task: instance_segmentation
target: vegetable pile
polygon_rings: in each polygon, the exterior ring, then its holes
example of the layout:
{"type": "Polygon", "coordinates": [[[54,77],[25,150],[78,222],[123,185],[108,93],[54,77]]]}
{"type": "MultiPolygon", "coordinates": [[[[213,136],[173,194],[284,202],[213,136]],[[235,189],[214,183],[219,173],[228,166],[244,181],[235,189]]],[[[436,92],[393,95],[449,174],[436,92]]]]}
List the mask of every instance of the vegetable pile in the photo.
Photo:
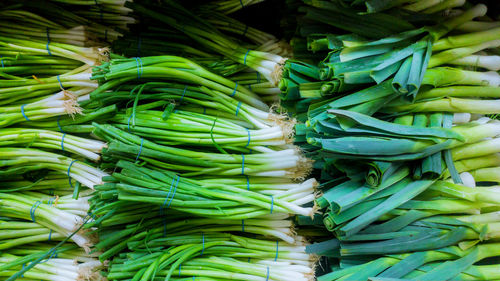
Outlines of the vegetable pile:
{"type": "Polygon", "coordinates": [[[59,0],[5,1],[0,6],[0,180],[0,280],[290,280],[500,280],[500,153],[500,74],[500,25],[493,5],[484,1],[381,0],[191,1],[59,0]],[[281,7],[272,20],[257,16],[281,7]]]}

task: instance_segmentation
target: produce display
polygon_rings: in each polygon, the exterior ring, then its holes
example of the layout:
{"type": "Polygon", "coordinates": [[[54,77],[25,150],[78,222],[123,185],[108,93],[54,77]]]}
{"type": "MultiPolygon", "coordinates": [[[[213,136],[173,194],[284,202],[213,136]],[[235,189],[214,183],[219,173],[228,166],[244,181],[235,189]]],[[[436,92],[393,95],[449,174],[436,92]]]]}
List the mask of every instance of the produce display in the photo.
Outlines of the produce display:
{"type": "Polygon", "coordinates": [[[500,6],[495,1],[477,0],[213,0],[209,1],[139,0],[4,0],[0,5],[0,230],[0,280],[201,280],[303,281],[364,280],[500,280],[500,20],[500,6]]]}

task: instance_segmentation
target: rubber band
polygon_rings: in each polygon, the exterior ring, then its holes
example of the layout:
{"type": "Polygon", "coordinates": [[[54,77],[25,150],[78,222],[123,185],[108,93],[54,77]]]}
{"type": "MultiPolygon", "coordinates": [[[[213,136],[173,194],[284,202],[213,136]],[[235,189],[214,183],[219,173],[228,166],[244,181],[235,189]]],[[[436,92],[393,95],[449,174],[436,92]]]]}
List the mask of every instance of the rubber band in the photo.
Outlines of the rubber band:
{"type": "Polygon", "coordinates": [[[201,256],[202,256],[204,251],[205,245],[205,237],[203,231],[202,233],[202,247],[201,256]]]}
{"type": "Polygon", "coordinates": [[[244,172],[244,168],[245,158],[244,154],[240,155],[242,156],[242,168],[241,175],[245,175],[244,172]]]}
{"type": "Polygon", "coordinates": [[[143,146],[143,142],[144,140],[145,139],[141,138],[141,142],[139,151],[137,156],[135,160],[135,161],[139,161],[138,160],[141,154],[143,146]]]}
{"type": "Polygon", "coordinates": [[[50,57],[51,56],[52,56],[49,46],[51,39],[50,41],[49,29],[47,26],[46,31],[47,42],[46,45],[46,49],[50,57]]]}
{"type": "Polygon", "coordinates": [[[250,49],[248,49],[244,57],[244,61],[243,64],[246,65],[246,60],[248,55],[250,51],[250,49]]]}
{"type": "Polygon", "coordinates": [[[23,116],[27,121],[31,121],[26,115],[24,111],[24,106],[26,106],[26,104],[22,104],[24,105],[21,105],[21,112],[23,116]]]}
{"type": "Polygon", "coordinates": [[[65,133],[62,128],[60,124],[60,116],[58,116],[57,119],[57,125],[61,133],[65,133]]]}
{"type": "Polygon", "coordinates": [[[181,177],[177,175],[177,179],[176,183],[174,187],[174,191],[170,200],[167,206],[167,208],[170,207],[170,206],[175,195],[176,191],[180,178],[181,177]]]}
{"type": "Polygon", "coordinates": [[[0,59],[1,64],[2,68],[5,68],[3,59],[0,59]]]}
{"type": "Polygon", "coordinates": [[[175,178],[172,178],[171,187],[170,185],[169,191],[165,199],[165,200],[160,209],[161,212],[162,210],[162,208],[166,205],[171,193],[173,185],[174,185],[175,178]]]}
{"type": "Polygon", "coordinates": [[[136,57],[134,58],[136,61],[137,75],[137,79],[140,79],[143,73],[143,66],[142,61],[140,57],[136,57]]]}
{"type": "Polygon", "coordinates": [[[181,265],[179,265],[179,278],[181,275],[181,265]]]}
{"type": "Polygon", "coordinates": [[[247,175],[245,175],[246,179],[247,190],[249,191],[250,189],[250,185],[249,176],[247,175]]]}
{"type": "Polygon", "coordinates": [[[58,75],[56,76],[59,83],[60,87],[63,91],[65,90],[60,79],[60,75],[58,75]]]}
{"type": "Polygon", "coordinates": [[[251,139],[251,137],[249,129],[247,129],[248,138],[247,143],[244,147],[247,148],[249,146],[251,139]]]}
{"type": "Polygon", "coordinates": [[[32,206],[30,210],[30,216],[32,221],[35,222],[36,222],[35,214],[36,210],[40,205],[43,202],[39,201],[36,201],[32,206]]]}
{"type": "Polygon", "coordinates": [[[242,102],[240,100],[240,103],[239,101],[236,109],[235,116],[239,116],[238,115],[242,102]]]}
{"type": "MultiPolygon", "coordinates": [[[[25,264],[22,264],[22,269],[24,272],[25,266],[25,264]]],[[[23,275],[22,273],[21,278],[24,278],[24,274],[23,275]]]]}
{"type": "Polygon", "coordinates": [[[193,278],[193,281],[195,280],[195,276],[191,277],[193,278]]]}
{"type": "Polygon", "coordinates": [[[245,232],[244,226],[245,227],[244,223],[244,219],[242,219],[242,232],[245,232]]]}
{"type": "Polygon", "coordinates": [[[244,8],[244,4],[243,4],[242,0],[239,0],[240,3],[242,8],[244,8]]]}
{"type": "Polygon", "coordinates": [[[130,126],[130,122],[131,118],[135,115],[132,113],[130,117],[128,118],[127,125],[128,132],[131,133],[130,126]]]}
{"type": "Polygon", "coordinates": [[[205,116],[206,112],[206,107],[203,107],[203,113],[205,116]]]}
{"type": "Polygon", "coordinates": [[[247,33],[249,26],[247,25],[245,25],[245,28],[243,33],[242,36],[245,37],[247,33]]]}
{"type": "Polygon", "coordinates": [[[50,229],[48,239],[48,241],[51,241],[52,229],[50,229]]]}
{"type": "Polygon", "coordinates": [[[63,135],[61,141],[61,147],[62,151],[66,151],[64,149],[64,139],[66,135],[66,133],[63,133],[63,135]]]}
{"type": "Polygon", "coordinates": [[[72,187],[70,188],[74,188],[74,187],[71,181],[70,172],[72,165],[77,161],[79,161],[75,159],[74,161],[73,159],[69,165],[67,172],[67,174],[70,186],[72,187]]]}
{"type": "Polygon", "coordinates": [[[236,95],[236,91],[238,86],[238,82],[235,82],[235,86],[231,95],[230,96],[230,97],[234,97],[236,95]]]}
{"type": "Polygon", "coordinates": [[[48,261],[52,258],[56,258],[58,257],[58,253],[57,253],[55,248],[52,248],[50,251],[51,254],[50,255],[47,259],[40,262],[40,263],[44,263],[48,261]]]}
{"type": "Polygon", "coordinates": [[[250,83],[248,86],[248,87],[250,91],[252,91],[252,87],[250,83]]]}
{"type": "Polygon", "coordinates": [[[256,72],[257,76],[257,83],[260,83],[261,82],[260,73],[258,72],[256,72]]]}
{"type": "Polygon", "coordinates": [[[185,85],[181,98],[179,102],[180,103],[182,103],[184,97],[187,90],[187,85],[185,85]]]}
{"type": "Polygon", "coordinates": [[[279,245],[279,241],[276,241],[276,255],[274,261],[276,262],[278,258],[278,253],[279,245]]]}
{"type": "Polygon", "coordinates": [[[249,264],[251,259],[251,258],[249,256],[248,261],[249,264]]]}
{"type": "Polygon", "coordinates": [[[270,272],[269,271],[269,266],[267,266],[267,272],[266,281],[270,280],[269,279],[270,272]]]}
{"type": "Polygon", "coordinates": [[[274,202],[274,198],[271,194],[271,203],[270,214],[272,214],[273,210],[274,202]]]}

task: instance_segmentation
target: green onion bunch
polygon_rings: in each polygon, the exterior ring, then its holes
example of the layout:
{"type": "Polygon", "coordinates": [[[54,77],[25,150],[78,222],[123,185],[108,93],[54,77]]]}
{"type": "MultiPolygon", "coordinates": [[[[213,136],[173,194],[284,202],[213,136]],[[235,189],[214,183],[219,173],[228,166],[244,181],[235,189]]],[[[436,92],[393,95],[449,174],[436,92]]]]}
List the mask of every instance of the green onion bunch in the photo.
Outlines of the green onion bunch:
{"type": "Polygon", "coordinates": [[[117,163],[117,167],[122,169],[120,173],[116,172],[112,174],[113,179],[111,183],[105,184],[106,196],[112,196],[125,201],[143,202],[163,206],[168,205],[174,209],[200,216],[215,217],[229,219],[236,219],[251,218],[271,213],[281,213],[298,214],[311,217],[315,212],[315,207],[302,207],[301,205],[311,203],[314,199],[315,180],[311,180],[298,184],[283,184],[280,180],[275,184],[271,181],[267,184],[262,180],[253,181],[254,178],[244,178],[238,177],[221,179],[222,183],[217,182],[212,178],[198,180],[182,177],[170,171],[164,169],[162,172],[138,166],[122,160],[117,163]],[[253,190],[252,187],[262,189],[253,190]]]}
{"type": "Polygon", "coordinates": [[[88,197],[80,197],[78,200],[72,199],[72,195],[68,195],[60,197],[47,195],[42,193],[25,191],[21,193],[0,193],[0,198],[2,215],[6,217],[20,219],[20,224],[7,221],[2,224],[6,230],[2,232],[9,240],[3,242],[1,248],[6,249],[29,243],[42,242],[51,240],[54,233],[54,239],[60,240],[73,234],[70,239],[81,247],[89,251],[90,247],[94,244],[93,238],[86,233],[87,231],[79,231],[79,227],[83,224],[89,208],[88,197]],[[38,228],[44,228],[38,231],[30,230],[38,228]],[[25,221],[32,221],[32,223],[25,223],[25,221]]]}
{"type": "Polygon", "coordinates": [[[0,164],[2,168],[0,171],[0,177],[4,178],[35,171],[45,170],[49,170],[66,175],[76,180],[85,186],[92,188],[97,184],[102,184],[102,178],[108,174],[84,162],[58,154],[37,149],[12,147],[0,147],[0,164]]]}
{"type": "Polygon", "coordinates": [[[145,6],[134,2],[129,5],[135,12],[144,17],[154,19],[168,25],[185,34],[201,45],[232,60],[249,67],[257,71],[266,79],[274,85],[278,83],[281,78],[282,67],[286,59],[282,56],[252,48],[248,48],[224,34],[205,20],[195,15],[177,3],[171,2],[165,4],[165,6],[145,6]]]}
{"type": "MultiPolygon", "coordinates": [[[[18,278],[38,280],[58,280],[65,281],[86,279],[87,280],[104,280],[99,271],[105,266],[97,259],[99,253],[88,254],[80,248],[68,243],[63,244],[57,249],[52,241],[47,243],[35,243],[26,245],[22,248],[13,248],[3,251],[0,257],[0,276],[6,280],[16,280],[13,278],[18,278]]],[[[14,221],[10,226],[16,228],[14,221]]]]}
{"type": "MultiPolygon", "coordinates": [[[[234,216],[223,219],[214,217],[201,218],[193,216],[170,205],[159,207],[144,203],[124,204],[120,202],[104,204],[94,210],[94,214],[104,214],[92,224],[99,225],[100,241],[94,248],[102,253],[99,257],[102,263],[109,260],[110,267],[106,278],[117,280],[142,277],[146,280],[169,276],[173,280],[185,278],[213,278],[217,280],[229,280],[235,276],[247,280],[259,280],[268,276],[269,280],[313,280],[315,257],[305,253],[306,242],[294,232],[292,223],[287,214],[279,213],[267,214],[252,218],[238,219],[234,216]]],[[[101,198],[111,190],[107,184],[96,188],[102,192],[101,198]]]]}
{"type": "Polygon", "coordinates": [[[5,128],[0,131],[0,135],[1,146],[15,146],[19,145],[22,146],[28,144],[33,147],[39,147],[67,151],[97,162],[100,158],[100,153],[105,146],[103,142],[64,134],[59,132],[55,132],[47,130],[43,130],[22,128],[5,128]]]}
{"type": "Polygon", "coordinates": [[[135,19],[126,15],[131,11],[124,7],[125,1],[56,1],[25,1],[21,2],[15,1],[5,1],[0,12],[2,19],[0,26],[2,33],[7,33],[12,37],[34,41],[39,41],[64,43],[79,46],[96,46],[101,45],[105,42],[111,42],[117,39],[129,24],[133,24],[135,19]]]}

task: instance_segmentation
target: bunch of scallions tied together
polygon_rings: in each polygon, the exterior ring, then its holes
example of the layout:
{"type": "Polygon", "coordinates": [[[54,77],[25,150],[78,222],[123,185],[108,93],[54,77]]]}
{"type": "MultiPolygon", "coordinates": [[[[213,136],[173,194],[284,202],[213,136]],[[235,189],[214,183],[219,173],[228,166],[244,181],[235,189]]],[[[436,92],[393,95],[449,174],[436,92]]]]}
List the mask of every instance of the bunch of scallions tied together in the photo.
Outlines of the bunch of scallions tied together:
{"type": "Polygon", "coordinates": [[[122,23],[113,24],[113,19],[123,19],[128,11],[120,1],[106,1],[104,10],[92,3],[94,11],[86,12],[84,6],[73,1],[22,1],[3,1],[1,11],[0,28],[2,32],[0,39],[1,58],[0,63],[0,179],[2,183],[0,189],[0,279],[7,280],[22,278],[41,280],[102,280],[102,275],[98,272],[105,267],[97,258],[98,252],[89,253],[97,241],[96,228],[82,228],[86,223],[93,221],[94,216],[89,214],[91,189],[103,183],[102,178],[109,175],[96,166],[107,143],[90,138],[91,120],[108,117],[116,112],[116,106],[110,106],[96,112],[81,108],[80,102],[90,99],[90,93],[98,87],[98,83],[91,80],[92,67],[108,59],[108,49],[99,47],[104,45],[103,41],[116,39],[120,33],[114,29],[119,26],[126,28],[122,23]],[[102,20],[99,24],[93,20],[100,15],[102,20]]]}
{"type": "Polygon", "coordinates": [[[139,277],[143,280],[189,278],[205,278],[209,281],[234,278],[248,280],[313,280],[316,257],[305,253],[306,240],[295,233],[291,215],[313,216],[318,208],[314,205],[316,182],[313,178],[304,181],[313,165],[292,142],[294,121],[271,110],[260,98],[247,88],[211,72],[188,59],[174,56],[156,56],[127,59],[115,59],[94,68],[93,78],[101,84],[82,105],[87,108],[102,108],[115,103],[120,111],[106,122],[95,122],[93,135],[109,143],[102,151],[103,167],[113,168],[114,172],[99,185],[90,201],[90,209],[97,218],[85,228],[99,227],[101,241],[95,245],[96,250],[101,251],[100,262],[111,261],[107,278],[119,280],[139,277]]]}

